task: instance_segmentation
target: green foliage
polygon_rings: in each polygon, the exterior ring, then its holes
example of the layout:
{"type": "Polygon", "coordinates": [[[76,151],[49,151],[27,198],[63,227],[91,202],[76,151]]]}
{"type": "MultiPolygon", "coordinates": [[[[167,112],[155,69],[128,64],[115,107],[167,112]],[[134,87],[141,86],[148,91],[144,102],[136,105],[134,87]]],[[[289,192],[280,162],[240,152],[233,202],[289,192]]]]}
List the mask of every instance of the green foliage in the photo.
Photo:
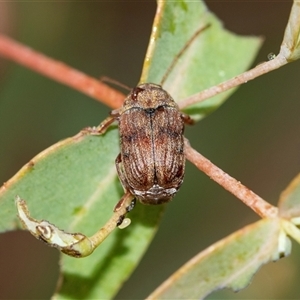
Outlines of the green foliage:
{"type": "MultiPolygon", "coordinates": [[[[46,219],[68,232],[81,232],[90,236],[108,220],[116,203],[121,197],[123,192],[116,175],[114,160],[118,153],[118,143],[117,130],[115,126],[102,136],[90,136],[81,134],[63,141],[42,152],[16,174],[0,191],[0,231],[18,229],[14,199],[17,194],[27,201],[31,213],[35,218],[46,219]]],[[[221,23],[210,13],[202,2],[178,1],[159,2],[160,8],[155,20],[153,34],[151,38],[142,76],[142,81],[159,83],[174,59],[194,33],[200,28],[209,25],[190,46],[179,59],[166,81],[164,87],[177,101],[234,76],[246,69],[252,60],[260,42],[257,38],[236,36],[223,29],[221,23]]],[[[193,262],[185,265],[184,270],[171,285],[160,294],[160,298],[194,298],[203,297],[214,290],[223,287],[230,287],[236,290],[245,286],[260,266],[270,260],[278,259],[281,254],[288,255],[290,248],[287,233],[299,240],[299,234],[294,221],[289,219],[299,217],[298,200],[299,179],[297,179],[280,200],[280,215],[288,219],[263,220],[238,231],[197,256],[193,262]]],[[[63,283],[55,296],[60,299],[71,299],[112,298],[137,264],[155,233],[163,207],[150,207],[138,205],[130,215],[133,224],[124,230],[116,230],[90,257],[79,259],[62,256],[61,265],[63,283]]],[[[194,118],[199,119],[219,106],[229,95],[231,91],[186,109],[194,118]]],[[[298,58],[299,50],[296,49],[294,58],[298,58]]],[[[298,36],[295,45],[299,47],[298,36]]]]}
{"type": "MultiPolygon", "coordinates": [[[[261,41],[256,37],[251,37],[239,36],[224,29],[222,23],[208,10],[203,2],[195,2],[183,1],[167,2],[158,2],[161,7],[160,18],[155,20],[153,27],[152,36],[144,65],[141,81],[160,83],[166,72],[171,65],[174,59],[199,28],[203,30],[192,44],[187,49],[179,59],[166,81],[164,87],[174,98],[178,102],[189,96],[233,77],[247,69],[255,57],[261,41]],[[206,30],[204,26],[209,26],[206,30]]],[[[195,119],[199,119],[204,117],[218,107],[235,90],[231,90],[214,97],[202,103],[198,103],[184,110],[195,119]]]]}
{"type": "MultiPolygon", "coordinates": [[[[1,213],[1,231],[16,229],[16,209],[14,203],[14,199],[17,194],[26,199],[32,215],[40,219],[44,218],[49,220],[60,228],[70,232],[81,232],[90,235],[99,229],[109,218],[116,203],[122,194],[122,189],[117,178],[115,167],[113,163],[118,151],[118,140],[116,127],[108,131],[105,135],[100,137],[81,134],[63,141],[42,152],[20,171],[1,191],[0,209],[1,213]]],[[[132,215],[136,222],[125,231],[115,231],[92,256],[79,260],[62,255],[61,269],[64,279],[60,297],[73,299],[76,295],[84,298],[97,297],[111,297],[118,289],[120,285],[126,278],[145,250],[155,231],[161,209],[156,207],[150,208],[141,205],[132,215]],[[107,264],[110,259],[113,263],[107,264]]]]}
{"type": "MultiPolygon", "coordinates": [[[[172,283],[168,286],[163,286],[148,297],[151,299],[202,299],[213,291],[218,289],[227,287],[237,291],[248,285],[253,275],[264,263],[278,259],[281,254],[278,251],[278,237],[280,234],[280,222],[277,220],[263,219],[236,232],[208,248],[196,256],[182,267],[169,279],[172,283]]],[[[285,255],[289,254],[290,246],[289,239],[287,242],[285,255]]]]}

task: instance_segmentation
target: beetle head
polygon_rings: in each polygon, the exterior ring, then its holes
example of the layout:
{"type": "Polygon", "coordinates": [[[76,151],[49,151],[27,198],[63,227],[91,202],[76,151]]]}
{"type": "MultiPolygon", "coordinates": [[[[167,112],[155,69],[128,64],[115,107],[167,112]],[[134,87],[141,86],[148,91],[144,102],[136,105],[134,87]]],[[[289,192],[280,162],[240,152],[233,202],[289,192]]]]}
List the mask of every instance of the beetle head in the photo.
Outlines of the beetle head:
{"type": "Polygon", "coordinates": [[[127,110],[133,108],[139,108],[146,109],[153,108],[155,109],[161,106],[166,106],[177,107],[177,105],[171,96],[159,85],[151,83],[145,83],[141,84],[134,88],[126,98],[124,104],[124,109],[127,110]]]}

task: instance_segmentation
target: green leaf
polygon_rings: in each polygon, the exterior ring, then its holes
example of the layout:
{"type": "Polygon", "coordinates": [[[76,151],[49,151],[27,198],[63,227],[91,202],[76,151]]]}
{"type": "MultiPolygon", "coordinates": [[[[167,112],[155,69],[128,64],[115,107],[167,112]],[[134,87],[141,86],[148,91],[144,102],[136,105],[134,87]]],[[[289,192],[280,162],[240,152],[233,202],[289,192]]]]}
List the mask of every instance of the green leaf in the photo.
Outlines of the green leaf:
{"type": "Polygon", "coordinates": [[[296,60],[300,58],[300,2],[295,0],[294,0],[289,19],[287,26],[285,30],[284,37],[281,47],[281,51],[280,51],[288,61],[292,61],[296,60]]]}
{"type": "Polygon", "coordinates": [[[237,291],[243,288],[249,284],[253,275],[262,265],[270,261],[277,260],[283,255],[287,255],[290,253],[291,245],[290,241],[281,230],[281,223],[279,219],[263,219],[240,230],[211,246],[193,258],[177,271],[150,295],[147,299],[202,299],[215,290],[227,287],[237,291]]]}
{"type": "Polygon", "coordinates": [[[298,174],[289,184],[285,190],[281,193],[278,205],[278,215],[282,220],[282,227],[286,234],[291,237],[300,244],[300,231],[299,227],[300,223],[300,174],[298,174]]]}
{"type": "MultiPolygon", "coordinates": [[[[19,227],[14,202],[16,194],[27,201],[32,218],[48,220],[56,226],[69,232],[81,232],[87,235],[94,234],[110,217],[115,205],[122,195],[123,191],[116,175],[114,161],[119,151],[117,129],[113,128],[102,136],[92,136],[81,134],[63,141],[44,151],[25,166],[0,189],[0,231],[12,230],[19,227]]],[[[180,99],[204,88],[210,86],[238,73],[248,66],[258,44],[258,39],[237,37],[223,30],[220,24],[206,9],[202,2],[177,1],[159,2],[159,12],[156,21],[159,36],[153,53],[148,56],[148,71],[144,72],[143,79],[149,82],[159,82],[173,59],[193,33],[208,22],[212,26],[201,34],[199,39],[180,60],[166,82],[165,87],[175,99],[180,99]],[[181,74],[188,69],[192,69],[187,78],[181,74]]],[[[60,299],[91,298],[112,298],[137,264],[154,234],[164,206],[152,207],[139,205],[129,215],[133,223],[124,230],[116,229],[92,255],[86,258],[76,259],[62,255],[61,261],[62,285],[55,296],[60,299]]],[[[224,100],[224,95],[218,100],[207,101],[199,106],[192,106],[189,111],[202,116],[224,100]]]]}
{"type": "MultiPolygon", "coordinates": [[[[81,232],[88,235],[95,233],[110,218],[115,205],[122,195],[123,191],[116,176],[116,170],[113,163],[118,151],[118,132],[115,128],[110,130],[103,136],[90,136],[81,134],[58,143],[41,153],[25,166],[9,181],[0,190],[0,212],[1,216],[0,227],[1,231],[17,228],[16,211],[14,199],[17,194],[26,199],[31,213],[34,217],[49,220],[60,228],[70,232],[81,232]]],[[[161,207],[148,207],[140,205],[129,215],[134,219],[133,224],[125,230],[117,229],[89,258],[77,259],[62,255],[61,268],[64,282],[59,293],[59,298],[72,299],[76,297],[91,298],[109,298],[118,291],[121,284],[128,276],[145,250],[154,233],[160,215],[161,207]]]]}
{"type": "Polygon", "coordinates": [[[300,174],[298,174],[291,182],[288,186],[282,193],[280,197],[278,207],[279,211],[279,215],[284,218],[289,220],[293,218],[299,218],[300,216],[300,174]]]}
{"type": "MultiPolygon", "coordinates": [[[[260,38],[239,36],[224,29],[221,22],[208,10],[203,1],[158,1],[160,15],[155,20],[150,43],[144,65],[141,81],[147,81],[155,83],[160,83],[170,65],[174,59],[196,31],[208,25],[211,25],[202,31],[193,43],[192,43],[176,63],[174,68],[168,77],[163,87],[174,97],[175,101],[179,102],[185,98],[237,75],[247,69],[253,60],[257,52],[261,42],[260,38]]],[[[218,107],[234,90],[231,90],[214,97],[201,103],[185,108],[185,111],[191,115],[194,119],[200,119],[218,107]]]]}
{"type": "MultiPolygon", "coordinates": [[[[106,135],[102,137],[88,136],[83,134],[70,138],[58,143],[47,149],[35,157],[26,165],[9,181],[1,188],[1,194],[0,211],[5,214],[1,217],[0,226],[0,230],[10,229],[14,229],[15,225],[10,220],[16,216],[16,209],[14,203],[15,196],[18,195],[27,200],[31,213],[37,217],[49,219],[60,227],[69,230],[74,230],[74,226],[70,224],[70,219],[74,219],[74,223],[81,222],[83,217],[88,211],[83,205],[88,203],[93,195],[102,197],[107,193],[112,193],[117,200],[120,197],[121,191],[115,184],[116,178],[116,172],[111,162],[116,157],[118,149],[117,136],[117,129],[108,131],[106,135]]],[[[106,211],[106,216],[104,220],[109,216],[109,211],[106,211]]]]}

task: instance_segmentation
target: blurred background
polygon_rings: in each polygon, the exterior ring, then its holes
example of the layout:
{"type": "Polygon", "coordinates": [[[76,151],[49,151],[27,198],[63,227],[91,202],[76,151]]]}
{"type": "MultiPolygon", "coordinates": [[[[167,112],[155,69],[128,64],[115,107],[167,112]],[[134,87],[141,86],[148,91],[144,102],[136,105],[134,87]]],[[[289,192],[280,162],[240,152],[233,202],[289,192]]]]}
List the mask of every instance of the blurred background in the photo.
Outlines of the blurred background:
{"type": "MultiPolygon", "coordinates": [[[[216,111],[193,127],[187,129],[186,134],[195,148],[217,165],[273,204],[277,202],[280,193],[300,170],[300,103],[299,94],[300,62],[296,62],[244,85],[224,104],[216,111]]],[[[37,50],[97,78],[106,75],[132,87],[138,82],[156,7],[155,0],[135,2],[129,1],[93,2],[0,2],[0,31],[37,50]]],[[[74,135],[84,127],[96,125],[107,116],[109,109],[80,93],[15,64],[4,60],[0,56],[0,183],[7,180],[37,153],[61,139],[74,135]]],[[[258,218],[251,210],[188,163],[185,182],[176,198],[168,207],[156,237],[138,267],[115,298],[119,299],[142,299],[185,262],[206,247],[258,218]]],[[[49,299],[54,290],[58,276],[58,252],[37,241],[25,232],[8,232],[0,236],[0,299],[49,299]]],[[[278,53],[292,1],[271,2],[263,1],[207,1],[208,6],[223,21],[226,28],[239,34],[262,36],[266,39],[254,65],[266,60],[270,52],[278,53]]],[[[220,291],[210,295],[208,299],[295,299],[300,297],[299,279],[300,275],[300,245],[293,243],[292,256],[262,267],[248,288],[236,294],[230,291],[220,291]]]]}

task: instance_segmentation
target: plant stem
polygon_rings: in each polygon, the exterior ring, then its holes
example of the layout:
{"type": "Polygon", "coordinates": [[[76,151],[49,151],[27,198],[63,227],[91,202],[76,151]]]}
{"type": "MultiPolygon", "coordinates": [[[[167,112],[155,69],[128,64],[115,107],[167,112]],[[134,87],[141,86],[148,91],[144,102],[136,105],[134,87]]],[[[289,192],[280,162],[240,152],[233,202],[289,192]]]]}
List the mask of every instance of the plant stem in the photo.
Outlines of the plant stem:
{"type": "Polygon", "coordinates": [[[187,159],[195,165],[198,169],[202,171],[225,189],[234,195],[253,210],[260,216],[264,218],[276,218],[278,214],[278,209],[267,202],[249,189],[240,182],[226,173],[211,162],[203,156],[190,146],[188,141],[189,140],[185,139],[185,154],[187,159]]]}
{"type": "Polygon", "coordinates": [[[279,68],[288,63],[287,59],[285,57],[282,53],[279,53],[274,59],[260,64],[254,68],[241,74],[230,79],[217,85],[207,89],[199,93],[193,95],[179,102],[179,108],[182,109],[191,105],[197,103],[201,102],[216,95],[226,91],[239,85],[246,83],[251,80],[255,78],[278,68],[279,68]]]}
{"type": "Polygon", "coordinates": [[[123,103],[125,96],[119,92],[96,79],[68,66],[62,62],[52,59],[29,48],[1,34],[0,35],[0,55],[8,59],[10,59],[26,67],[53,79],[68,86],[80,91],[85,94],[107,105],[112,108],[119,108],[123,103]]]}

